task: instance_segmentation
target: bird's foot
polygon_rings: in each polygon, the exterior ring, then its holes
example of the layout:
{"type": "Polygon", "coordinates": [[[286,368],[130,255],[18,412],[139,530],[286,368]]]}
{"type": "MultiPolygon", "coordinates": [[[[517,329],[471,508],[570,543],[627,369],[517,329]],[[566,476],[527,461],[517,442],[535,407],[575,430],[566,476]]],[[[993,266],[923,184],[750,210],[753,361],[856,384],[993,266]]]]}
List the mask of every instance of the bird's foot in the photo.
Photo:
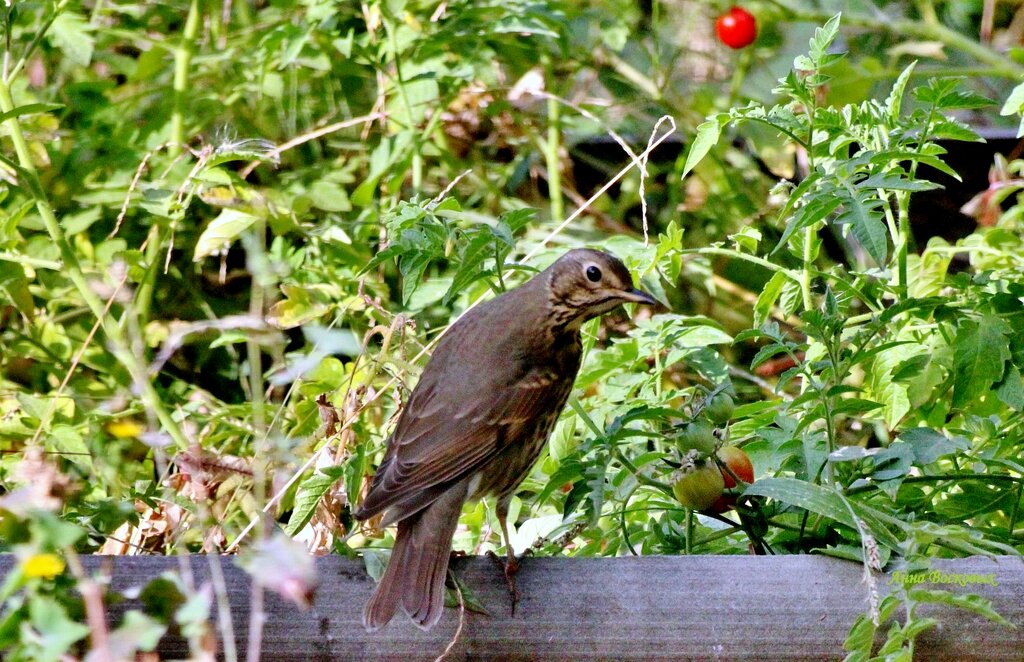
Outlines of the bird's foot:
{"type": "Polygon", "coordinates": [[[510,598],[511,606],[510,615],[514,618],[517,606],[522,594],[518,591],[515,577],[521,566],[521,559],[531,553],[531,549],[527,549],[519,558],[510,553],[505,560],[492,551],[487,552],[487,556],[494,560],[501,568],[506,580],[510,598]]]}

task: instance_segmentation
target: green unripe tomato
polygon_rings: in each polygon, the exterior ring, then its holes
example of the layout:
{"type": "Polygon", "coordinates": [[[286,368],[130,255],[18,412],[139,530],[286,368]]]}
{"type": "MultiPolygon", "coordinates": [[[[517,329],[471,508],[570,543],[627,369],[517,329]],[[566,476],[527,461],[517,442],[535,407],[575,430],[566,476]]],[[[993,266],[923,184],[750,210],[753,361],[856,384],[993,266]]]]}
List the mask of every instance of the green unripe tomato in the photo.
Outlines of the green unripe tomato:
{"type": "Polygon", "coordinates": [[[706,510],[716,503],[723,493],[724,487],[724,480],[720,471],[712,461],[696,467],[691,471],[686,473],[673,484],[673,493],[682,506],[696,510],[706,510]]]}
{"type": "Polygon", "coordinates": [[[688,451],[696,449],[703,457],[711,454],[718,444],[718,440],[714,435],[714,427],[706,421],[694,421],[684,426],[676,441],[679,448],[684,454],[688,451]]]}
{"type": "Polygon", "coordinates": [[[721,392],[715,396],[705,407],[703,411],[706,417],[713,423],[717,425],[723,425],[731,419],[735,406],[733,398],[727,392],[721,392]]]}

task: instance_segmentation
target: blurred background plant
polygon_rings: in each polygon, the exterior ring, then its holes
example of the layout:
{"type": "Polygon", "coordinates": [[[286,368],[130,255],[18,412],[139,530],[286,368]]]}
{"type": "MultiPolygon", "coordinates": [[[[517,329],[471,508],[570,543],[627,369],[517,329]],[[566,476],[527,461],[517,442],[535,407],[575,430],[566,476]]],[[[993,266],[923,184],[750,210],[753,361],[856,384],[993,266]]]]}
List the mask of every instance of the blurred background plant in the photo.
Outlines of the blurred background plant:
{"type": "MultiPolygon", "coordinates": [[[[473,301],[517,284],[572,245],[602,246],[621,256],[670,311],[587,326],[587,356],[574,397],[513,510],[515,547],[551,554],[594,555],[815,551],[855,559],[875,569],[895,557],[1019,552],[1024,346],[1019,119],[1024,7],[994,0],[943,2],[743,2],[757,24],[754,43],[735,51],[717,40],[715,22],[732,5],[710,1],[370,2],[18,2],[1,9],[7,47],[0,84],[0,291],[0,547],[23,560],[3,589],[0,643],[9,659],[56,659],[90,631],[50,624],[84,620],[93,592],[75,571],[75,553],[137,554],[242,550],[254,574],[272,577],[302,546],[317,553],[364,554],[372,574],[390,534],[355,527],[349,513],[375,465],[392,421],[437,335],[473,301]],[[723,506],[700,514],[681,504],[674,486],[722,445],[741,447],[754,463],[754,486],[733,488],[723,506]],[[738,406],[712,421],[704,406],[724,394],[738,406]]],[[[188,627],[195,651],[206,650],[210,595],[183,582],[158,588],[176,595],[177,611],[138,613],[128,630],[104,645],[150,650],[166,624],[188,627]]],[[[457,548],[481,552],[500,544],[491,503],[466,508],[457,548]]],[[[301,602],[308,577],[300,571],[271,585],[301,602]]],[[[733,468],[722,483],[750,483],[733,468]]]]}

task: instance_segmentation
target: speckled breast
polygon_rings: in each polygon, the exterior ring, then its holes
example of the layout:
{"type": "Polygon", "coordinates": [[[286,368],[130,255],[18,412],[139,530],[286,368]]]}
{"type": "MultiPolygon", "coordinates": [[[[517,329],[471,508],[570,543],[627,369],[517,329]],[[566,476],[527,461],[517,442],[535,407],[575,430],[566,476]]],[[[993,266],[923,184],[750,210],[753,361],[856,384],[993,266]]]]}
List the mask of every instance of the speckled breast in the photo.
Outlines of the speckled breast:
{"type": "Polygon", "coordinates": [[[530,470],[539,457],[565,405],[572,388],[573,380],[565,380],[562,387],[552,400],[551,406],[535,419],[532,425],[523,428],[520,438],[515,440],[484,469],[481,482],[477,492],[482,495],[487,494],[502,497],[510,496],[529,474],[530,470]]]}

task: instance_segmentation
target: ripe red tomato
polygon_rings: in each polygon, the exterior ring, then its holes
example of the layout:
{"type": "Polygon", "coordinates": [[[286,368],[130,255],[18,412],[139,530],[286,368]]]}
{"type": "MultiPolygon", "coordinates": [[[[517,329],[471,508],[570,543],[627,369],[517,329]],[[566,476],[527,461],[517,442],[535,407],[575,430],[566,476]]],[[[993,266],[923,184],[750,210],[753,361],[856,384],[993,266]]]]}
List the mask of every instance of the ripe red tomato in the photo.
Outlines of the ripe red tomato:
{"type": "MultiPolygon", "coordinates": [[[[752,483],[754,479],[754,471],[750,459],[744,451],[734,446],[725,446],[718,451],[718,457],[737,477],[745,483],[752,483]]],[[[721,513],[733,508],[736,500],[734,496],[722,494],[711,507],[712,511],[721,513]]],[[[736,482],[728,472],[722,471],[724,488],[731,488],[736,486],[736,482]]]]}
{"type": "Polygon", "coordinates": [[[674,483],[673,492],[678,500],[683,506],[696,510],[704,510],[710,507],[721,498],[724,487],[724,481],[721,473],[715,464],[708,462],[685,474],[674,483]]]}
{"type": "Polygon", "coordinates": [[[732,49],[741,49],[753,43],[757,35],[757,28],[756,21],[753,15],[741,7],[732,7],[728,12],[720,16],[716,22],[716,29],[719,40],[732,49]]]}

